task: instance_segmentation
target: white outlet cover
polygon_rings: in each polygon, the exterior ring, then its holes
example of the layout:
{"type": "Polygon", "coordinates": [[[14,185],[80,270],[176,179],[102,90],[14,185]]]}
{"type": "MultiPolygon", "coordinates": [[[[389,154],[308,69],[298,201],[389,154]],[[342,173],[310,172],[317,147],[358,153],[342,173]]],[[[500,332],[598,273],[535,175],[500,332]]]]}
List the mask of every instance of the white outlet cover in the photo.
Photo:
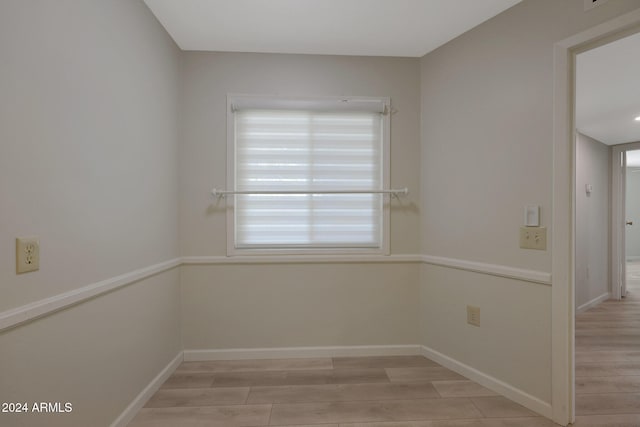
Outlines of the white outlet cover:
{"type": "Polygon", "coordinates": [[[16,273],[19,274],[39,270],[39,242],[37,238],[16,238],[16,273]]]}

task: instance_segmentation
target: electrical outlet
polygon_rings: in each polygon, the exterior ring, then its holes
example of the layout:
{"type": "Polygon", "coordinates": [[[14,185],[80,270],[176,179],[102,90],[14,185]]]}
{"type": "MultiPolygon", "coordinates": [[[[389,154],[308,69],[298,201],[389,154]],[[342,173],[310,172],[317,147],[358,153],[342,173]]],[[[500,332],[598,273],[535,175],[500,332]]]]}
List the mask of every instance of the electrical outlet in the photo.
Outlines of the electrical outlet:
{"type": "Polygon", "coordinates": [[[546,250],[547,240],[546,227],[520,227],[520,248],[527,249],[546,250]]]}
{"type": "Polygon", "coordinates": [[[587,11],[603,4],[607,2],[609,0],[584,0],[584,10],[587,11]]]}
{"type": "Polygon", "coordinates": [[[16,273],[18,274],[39,270],[39,241],[35,238],[16,238],[16,273]]]}
{"type": "Polygon", "coordinates": [[[471,325],[479,327],[480,325],[480,309],[479,307],[471,306],[467,305],[467,323],[471,325]]]}

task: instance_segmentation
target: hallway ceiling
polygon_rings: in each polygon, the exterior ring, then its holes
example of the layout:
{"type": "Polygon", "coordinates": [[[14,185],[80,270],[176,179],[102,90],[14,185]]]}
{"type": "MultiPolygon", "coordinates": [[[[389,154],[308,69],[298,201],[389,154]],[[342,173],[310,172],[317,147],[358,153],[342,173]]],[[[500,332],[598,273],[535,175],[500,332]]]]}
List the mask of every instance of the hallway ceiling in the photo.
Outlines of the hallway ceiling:
{"type": "Polygon", "coordinates": [[[522,0],[292,0],[143,0],[182,50],[348,55],[420,57],[516,4],[522,0]]]}
{"type": "Polygon", "coordinates": [[[608,145],[640,141],[640,122],[634,119],[640,116],[640,32],[630,36],[577,55],[576,100],[576,127],[580,132],[608,145]]]}

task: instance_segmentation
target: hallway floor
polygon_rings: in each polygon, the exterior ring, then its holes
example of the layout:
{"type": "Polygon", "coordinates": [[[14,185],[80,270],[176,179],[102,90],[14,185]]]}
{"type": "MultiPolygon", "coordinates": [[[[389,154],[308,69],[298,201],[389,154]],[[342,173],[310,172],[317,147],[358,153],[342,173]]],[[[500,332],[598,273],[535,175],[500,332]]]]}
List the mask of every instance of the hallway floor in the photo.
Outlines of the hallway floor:
{"type": "Polygon", "coordinates": [[[640,262],[627,263],[627,297],[621,301],[610,300],[576,316],[576,427],[588,426],[640,427],[640,262]]]}

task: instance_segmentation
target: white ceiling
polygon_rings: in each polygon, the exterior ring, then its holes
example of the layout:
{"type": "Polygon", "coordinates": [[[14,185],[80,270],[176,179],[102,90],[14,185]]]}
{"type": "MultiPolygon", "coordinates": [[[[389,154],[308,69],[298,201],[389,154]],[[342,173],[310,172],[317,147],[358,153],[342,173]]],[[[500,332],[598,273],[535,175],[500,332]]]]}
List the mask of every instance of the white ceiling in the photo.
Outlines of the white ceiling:
{"type": "Polygon", "coordinates": [[[351,55],[420,57],[521,1],[517,0],[144,0],[148,6],[182,50],[351,55]]]}
{"type": "Polygon", "coordinates": [[[577,60],[576,95],[576,126],[580,132],[609,145],[640,141],[640,121],[633,120],[640,115],[640,32],[633,35],[578,55],[577,60]]]}

